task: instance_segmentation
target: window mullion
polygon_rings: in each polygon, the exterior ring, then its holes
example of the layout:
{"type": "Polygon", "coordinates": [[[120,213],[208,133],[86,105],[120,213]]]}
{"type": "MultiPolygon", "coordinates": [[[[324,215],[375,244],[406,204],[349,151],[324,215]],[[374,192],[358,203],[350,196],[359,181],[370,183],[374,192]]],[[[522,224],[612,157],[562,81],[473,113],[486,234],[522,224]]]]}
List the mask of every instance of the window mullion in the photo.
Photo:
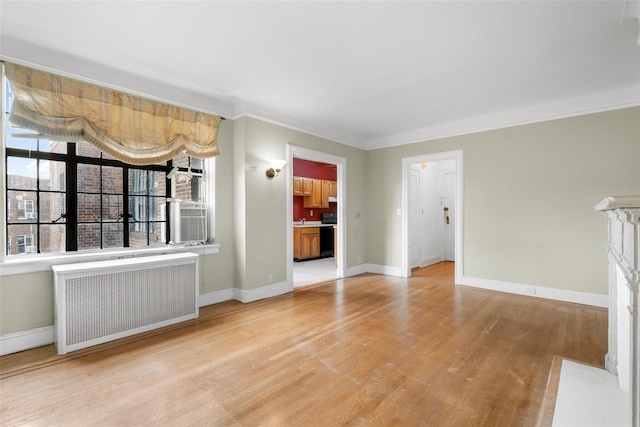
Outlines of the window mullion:
{"type": "Polygon", "coordinates": [[[130,211],[129,202],[129,176],[130,170],[126,165],[123,169],[123,233],[123,247],[129,247],[129,225],[130,221],[129,215],[130,211]]]}
{"type": "MultiPolygon", "coordinates": [[[[37,182],[36,189],[35,212],[36,228],[36,238],[37,242],[36,249],[36,253],[40,253],[41,241],[41,235],[40,228],[41,220],[40,216],[41,194],[41,187],[40,160],[36,158],[36,178],[37,182]]],[[[39,140],[37,144],[40,144],[39,140]]],[[[33,244],[33,241],[30,243],[33,244]]],[[[32,205],[33,208],[33,202],[32,205]]]]}
{"type": "MultiPolygon", "coordinates": [[[[55,222],[60,227],[64,227],[64,243],[64,250],[69,253],[78,251],[85,232],[79,221],[83,217],[78,204],[84,199],[78,193],[79,187],[87,177],[83,169],[84,164],[101,166],[100,173],[99,205],[100,209],[100,242],[96,247],[103,248],[105,228],[103,215],[106,204],[103,195],[122,193],[122,230],[113,232],[121,232],[122,246],[127,248],[160,243],[158,238],[151,234],[161,231],[153,227],[166,227],[165,244],[170,240],[170,212],[169,203],[165,202],[165,218],[158,220],[162,215],[156,212],[152,215],[152,203],[158,203],[158,196],[166,199],[172,197],[171,185],[173,181],[166,177],[172,167],[171,161],[164,165],[131,166],[114,159],[95,158],[82,155],[80,148],[74,141],[66,144],[66,152],[47,152],[14,148],[5,148],[4,168],[8,170],[8,158],[13,157],[20,159],[32,159],[37,162],[36,171],[37,185],[34,190],[35,196],[30,204],[23,202],[24,217],[28,216],[36,229],[33,233],[33,243],[38,253],[50,251],[47,238],[55,222]],[[58,177],[65,187],[61,192],[43,185],[43,175],[46,171],[40,161],[58,162],[58,177]],[[122,170],[122,183],[105,193],[101,183],[106,177],[105,166],[122,170]],[[55,192],[64,202],[64,221],[58,222],[61,218],[51,221],[48,208],[49,199],[55,192]],[[159,196],[152,192],[154,180],[150,182],[152,171],[164,173],[164,192],[159,196]],[[130,179],[135,178],[134,170],[146,171],[138,176],[138,181],[144,178],[144,182],[131,183],[130,179]],[[134,191],[136,186],[147,188],[140,194],[134,191]],[[132,230],[131,225],[140,220],[139,229],[132,230]],[[131,196],[140,206],[132,204],[131,196]]],[[[10,220],[5,226],[7,238],[7,247],[3,248],[7,253],[11,237],[16,241],[17,228],[9,232],[10,220]]],[[[4,189],[4,199],[9,201],[10,187],[4,189]]],[[[22,246],[30,245],[30,241],[23,238],[22,246]]],[[[22,221],[14,222],[22,224],[27,222],[22,221]]],[[[110,242],[108,247],[114,246],[110,242]]],[[[156,208],[160,210],[159,204],[156,208]]]]}
{"type": "Polygon", "coordinates": [[[65,167],[65,172],[66,176],[65,181],[66,196],[65,194],[66,208],[65,206],[66,214],[65,228],[66,234],[66,251],[78,251],[78,237],[77,232],[78,226],[77,203],[78,205],[77,188],[77,161],[75,143],[67,143],[67,157],[65,167]]]}

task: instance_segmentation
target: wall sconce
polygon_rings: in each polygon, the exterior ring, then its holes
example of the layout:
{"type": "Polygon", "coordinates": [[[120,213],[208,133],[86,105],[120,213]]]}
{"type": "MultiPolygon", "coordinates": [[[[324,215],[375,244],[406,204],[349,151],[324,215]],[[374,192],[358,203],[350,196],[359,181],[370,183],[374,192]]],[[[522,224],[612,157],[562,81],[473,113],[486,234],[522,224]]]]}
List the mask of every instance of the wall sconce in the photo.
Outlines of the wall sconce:
{"type": "Polygon", "coordinates": [[[266,170],[266,176],[271,179],[278,176],[278,175],[282,168],[286,163],[286,161],[284,160],[272,160],[271,163],[271,167],[266,170]]]}

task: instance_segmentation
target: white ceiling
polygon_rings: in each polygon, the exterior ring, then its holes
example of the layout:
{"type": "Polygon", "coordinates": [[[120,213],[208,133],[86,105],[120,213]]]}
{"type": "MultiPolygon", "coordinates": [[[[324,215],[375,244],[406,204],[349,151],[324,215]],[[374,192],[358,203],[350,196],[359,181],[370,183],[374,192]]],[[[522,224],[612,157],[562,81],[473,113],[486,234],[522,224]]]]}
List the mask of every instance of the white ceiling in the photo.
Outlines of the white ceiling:
{"type": "MultiPolygon", "coordinates": [[[[392,1],[225,2],[213,1],[0,1],[0,55],[5,59],[42,67],[233,118],[245,116],[257,117],[350,145],[366,148],[390,146],[421,140],[640,104],[640,56],[638,19],[621,20],[625,1],[421,1],[408,2],[392,1]]],[[[636,0],[626,3],[627,13],[638,5],[636,0]]]]}

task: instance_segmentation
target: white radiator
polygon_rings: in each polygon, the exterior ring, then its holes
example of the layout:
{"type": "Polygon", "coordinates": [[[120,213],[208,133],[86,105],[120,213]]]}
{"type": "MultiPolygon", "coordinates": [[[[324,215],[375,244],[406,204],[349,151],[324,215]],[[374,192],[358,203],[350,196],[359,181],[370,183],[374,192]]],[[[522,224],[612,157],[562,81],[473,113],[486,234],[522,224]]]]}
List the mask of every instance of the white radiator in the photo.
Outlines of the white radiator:
{"type": "Polygon", "coordinates": [[[172,254],[53,266],[54,276],[55,318],[55,339],[57,350],[61,354],[198,317],[199,271],[197,254],[189,253],[172,254]]]}

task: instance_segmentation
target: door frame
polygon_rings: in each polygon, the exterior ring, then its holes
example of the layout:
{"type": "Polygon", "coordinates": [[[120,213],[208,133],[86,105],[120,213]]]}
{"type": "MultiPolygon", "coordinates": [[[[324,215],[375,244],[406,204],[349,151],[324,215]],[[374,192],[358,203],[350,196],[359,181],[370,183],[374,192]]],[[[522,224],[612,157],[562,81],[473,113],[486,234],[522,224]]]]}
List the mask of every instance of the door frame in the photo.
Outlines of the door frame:
{"type": "Polygon", "coordinates": [[[402,271],[403,277],[411,277],[411,273],[409,255],[409,228],[408,191],[409,171],[410,165],[425,162],[433,162],[447,160],[454,160],[456,165],[456,179],[455,196],[456,214],[454,231],[455,235],[454,239],[455,249],[455,284],[460,284],[463,276],[463,233],[464,195],[463,191],[464,187],[463,166],[463,149],[450,151],[426,154],[402,158],[402,202],[402,212],[407,213],[402,216],[401,243],[402,271]]]}
{"type": "MultiPolygon", "coordinates": [[[[407,213],[408,227],[414,231],[414,233],[408,235],[414,237],[422,235],[424,230],[420,228],[416,229],[412,228],[417,226],[418,222],[421,226],[423,221],[417,221],[412,224],[412,218],[417,220],[418,214],[414,208],[417,206],[412,206],[411,199],[408,197],[407,213]],[[420,233],[416,233],[419,229],[420,233]]],[[[417,176],[417,180],[416,189],[421,196],[422,190],[422,179],[421,172],[415,169],[414,165],[409,165],[408,174],[409,181],[408,182],[408,196],[410,195],[409,191],[411,190],[411,183],[414,175],[417,176]]],[[[414,238],[408,238],[408,265],[409,269],[415,268],[414,257],[416,247],[412,249],[414,238]]],[[[420,202],[420,209],[423,210],[422,197],[419,196],[416,203],[420,202]]],[[[418,255],[418,265],[421,265],[421,257],[418,255]]],[[[422,248],[418,248],[419,251],[422,248]]]]}
{"type": "Polygon", "coordinates": [[[335,164],[337,168],[337,188],[338,192],[337,199],[338,248],[337,267],[337,273],[336,278],[344,278],[344,273],[346,261],[346,229],[347,225],[346,206],[347,195],[346,174],[347,159],[342,157],[336,156],[326,153],[298,146],[288,143],[286,146],[286,159],[290,167],[286,167],[286,201],[287,247],[286,251],[287,255],[287,282],[294,286],[293,279],[293,219],[292,215],[293,207],[293,157],[297,158],[324,163],[335,164]]]}

